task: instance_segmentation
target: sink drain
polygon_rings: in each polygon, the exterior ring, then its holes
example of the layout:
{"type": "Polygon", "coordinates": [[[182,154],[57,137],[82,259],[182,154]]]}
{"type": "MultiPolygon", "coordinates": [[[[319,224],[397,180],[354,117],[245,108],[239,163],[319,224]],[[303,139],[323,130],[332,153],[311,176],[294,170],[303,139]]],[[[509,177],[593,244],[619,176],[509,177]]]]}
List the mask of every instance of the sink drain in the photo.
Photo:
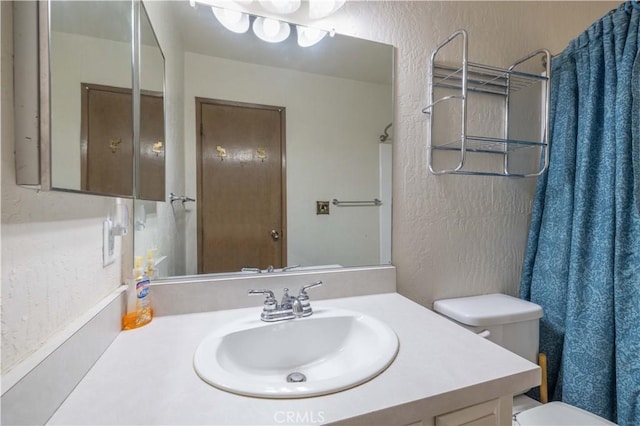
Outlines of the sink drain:
{"type": "Polygon", "coordinates": [[[287,382],[294,383],[305,382],[307,377],[303,374],[299,372],[293,372],[288,375],[286,379],[287,382]]]}

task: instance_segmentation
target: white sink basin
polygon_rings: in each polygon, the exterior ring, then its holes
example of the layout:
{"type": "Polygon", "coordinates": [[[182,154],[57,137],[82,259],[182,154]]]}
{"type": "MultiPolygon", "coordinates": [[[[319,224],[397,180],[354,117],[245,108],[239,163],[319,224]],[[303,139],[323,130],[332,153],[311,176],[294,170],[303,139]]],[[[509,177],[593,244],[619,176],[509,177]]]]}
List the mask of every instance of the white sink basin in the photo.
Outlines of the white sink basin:
{"type": "Polygon", "coordinates": [[[205,338],[196,350],[194,361],[194,367],[198,375],[209,384],[224,390],[244,395],[271,398],[294,398],[314,396],[332,393],[356,386],[378,375],[392,363],[398,351],[398,339],[392,329],[380,321],[367,315],[347,310],[314,308],[314,314],[309,317],[270,323],[260,321],[258,310],[249,317],[242,318],[217,330],[205,338]],[[300,373],[306,377],[305,382],[288,382],[287,377],[292,373],[300,373]]]}

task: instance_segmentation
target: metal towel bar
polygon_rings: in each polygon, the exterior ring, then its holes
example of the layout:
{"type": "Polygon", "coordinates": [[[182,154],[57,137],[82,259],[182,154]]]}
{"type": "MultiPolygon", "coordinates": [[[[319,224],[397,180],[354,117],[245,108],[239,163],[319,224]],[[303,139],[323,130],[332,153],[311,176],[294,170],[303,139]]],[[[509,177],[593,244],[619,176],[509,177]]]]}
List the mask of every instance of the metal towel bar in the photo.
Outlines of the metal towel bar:
{"type": "Polygon", "coordinates": [[[177,201],[178,201],[182,202],[183,206],[186,202],[195,202],[196,200],[187,196],[181,195],[176,195],[172,193],[170,193],[169,201],[172,204],[177,201]]]}
{"type": "Polygon", "coordinates": [[[370,201],[340,201],[336,199],[332,199],[332,204],[336,206],[345,207],[368,206],[378,206],[382,205],[382,201],[376,198],[370,201]]]}

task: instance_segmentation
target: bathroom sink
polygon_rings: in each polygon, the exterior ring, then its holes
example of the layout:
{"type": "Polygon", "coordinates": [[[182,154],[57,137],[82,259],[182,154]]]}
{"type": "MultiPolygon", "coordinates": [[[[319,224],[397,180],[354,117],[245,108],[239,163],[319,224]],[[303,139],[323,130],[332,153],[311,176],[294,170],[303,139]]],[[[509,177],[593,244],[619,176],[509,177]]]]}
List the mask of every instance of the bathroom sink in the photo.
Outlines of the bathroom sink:
{"type": "Polygon", "coordinates": [[[398,339],[393,330],[381,321],[364,314],[350,310],[314,308],[314,314],[310,317],[267,323],[259,320],[259,312],[227,324],[206,337],[197,348],[194,358],[194,370],[206,382],[220,389],[243,395],[271,398],[298,398],[328,394],[356,386],[378,375],[392,363],[398,351],[398,339]]]}

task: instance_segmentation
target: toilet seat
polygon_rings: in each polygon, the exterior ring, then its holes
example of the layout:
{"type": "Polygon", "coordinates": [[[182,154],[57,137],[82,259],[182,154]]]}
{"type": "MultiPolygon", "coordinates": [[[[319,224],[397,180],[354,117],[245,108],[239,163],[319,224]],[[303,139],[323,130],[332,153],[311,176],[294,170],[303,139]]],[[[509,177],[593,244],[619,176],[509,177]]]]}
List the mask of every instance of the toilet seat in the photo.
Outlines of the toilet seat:
{"type": "Polygon", "coordinates": [[[552,402],[519,413],[514,415],[513,426],[532,426],[536,425],[563,426],[594,426],[615,425],[615,424],[601,417],[576,407],[560,402],[552,402]]]}

